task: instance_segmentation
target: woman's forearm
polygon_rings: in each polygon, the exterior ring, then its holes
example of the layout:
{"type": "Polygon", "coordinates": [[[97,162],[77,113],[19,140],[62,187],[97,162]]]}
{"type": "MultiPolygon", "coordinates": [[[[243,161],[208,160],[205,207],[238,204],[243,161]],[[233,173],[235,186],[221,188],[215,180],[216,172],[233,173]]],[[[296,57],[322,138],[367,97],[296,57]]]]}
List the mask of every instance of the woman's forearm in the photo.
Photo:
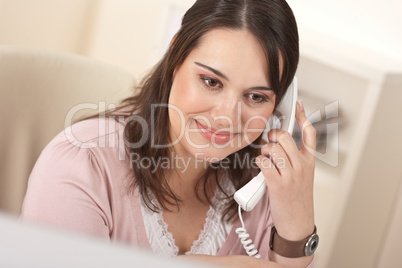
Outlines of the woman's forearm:
{"type": "Polygon", "coordinates": [[[286,258],[279,255],[272,251],[269,251],[269,256],[270,260],[274,261],[283,265],[286,267],[304,268],[309,267],[309,266],[312,262],[314,257],[313,258],[314,255],[306,257],[296,258],[286,258]]]}

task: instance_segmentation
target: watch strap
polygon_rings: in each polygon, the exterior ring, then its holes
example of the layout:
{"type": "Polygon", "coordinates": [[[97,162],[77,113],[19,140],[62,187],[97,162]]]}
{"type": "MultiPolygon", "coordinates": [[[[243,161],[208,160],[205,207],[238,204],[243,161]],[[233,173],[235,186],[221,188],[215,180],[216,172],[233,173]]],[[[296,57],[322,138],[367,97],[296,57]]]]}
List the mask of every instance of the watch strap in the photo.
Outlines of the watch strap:
{"type": "Polygon", "coordinates": [[[316,235],[317,229],[315,225],[313,234],[304,239],[297,241],[291,241],[281,237],[278,233],[274,225],[272,225],[271,230],[270,243],[269,245],[271,250],[280,255],[284,257],[291,258],[298,258],[300,257],[309,256],[313,254],[318,244],[318,235],[316,235]]]}

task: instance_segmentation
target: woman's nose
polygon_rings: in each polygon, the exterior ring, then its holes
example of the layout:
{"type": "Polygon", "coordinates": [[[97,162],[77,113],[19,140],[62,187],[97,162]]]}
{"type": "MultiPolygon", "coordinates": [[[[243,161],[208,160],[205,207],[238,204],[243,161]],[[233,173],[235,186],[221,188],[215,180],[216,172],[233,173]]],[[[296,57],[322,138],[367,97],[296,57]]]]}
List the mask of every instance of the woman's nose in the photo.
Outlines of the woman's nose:
{"type": "Polygon", "coordinates": [[[214,103],[214,106],[211,110],[211,117],[213,121],[213,125],[217,127],[222,127],[228,128],[237,126],[241,118],[241,102],[236,97],[232,96],[224,96],[214,103]]]}

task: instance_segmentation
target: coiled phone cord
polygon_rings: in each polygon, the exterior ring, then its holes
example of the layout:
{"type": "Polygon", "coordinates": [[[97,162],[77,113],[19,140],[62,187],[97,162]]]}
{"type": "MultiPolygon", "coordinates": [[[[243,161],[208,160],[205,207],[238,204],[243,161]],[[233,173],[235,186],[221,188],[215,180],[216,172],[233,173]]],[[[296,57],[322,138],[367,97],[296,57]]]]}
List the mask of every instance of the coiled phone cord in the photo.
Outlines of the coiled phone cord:
{"type": "Polygon", "coordinates": [[[242,226],[242,227],[237,228],[235,231],[239,238],[242,244],[248,255],[257,258],[261,258],[260,254],[258,254],[258,250],[256,249],[254,244],[252,243],[252,239],[248,237],[250,237],[250,236],[245,228],[244,222],[241,213],[241,207],[239,204],[238,211],[239,216],[242,226]]]}

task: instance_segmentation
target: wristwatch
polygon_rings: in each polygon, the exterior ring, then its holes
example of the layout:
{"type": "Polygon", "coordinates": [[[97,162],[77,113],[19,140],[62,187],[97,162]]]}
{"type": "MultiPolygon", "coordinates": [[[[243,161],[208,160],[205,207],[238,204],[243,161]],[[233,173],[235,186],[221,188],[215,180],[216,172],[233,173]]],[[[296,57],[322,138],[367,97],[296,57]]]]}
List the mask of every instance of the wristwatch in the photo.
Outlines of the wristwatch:
{"type": "Polygon", "coordinates": [[[271,250],[280,255],[284,257],[291,258],[297,258],[306,256],[310,256],[314,253],[318,246],[319,241],[319,237],[317,234],[317,229],[315,225],[313,234],[304,239],[297,241],[290,241],[283,238],[279,236],[276,229],[273,224],[271,228],[271,233],[269,246],[271,250]]]}

